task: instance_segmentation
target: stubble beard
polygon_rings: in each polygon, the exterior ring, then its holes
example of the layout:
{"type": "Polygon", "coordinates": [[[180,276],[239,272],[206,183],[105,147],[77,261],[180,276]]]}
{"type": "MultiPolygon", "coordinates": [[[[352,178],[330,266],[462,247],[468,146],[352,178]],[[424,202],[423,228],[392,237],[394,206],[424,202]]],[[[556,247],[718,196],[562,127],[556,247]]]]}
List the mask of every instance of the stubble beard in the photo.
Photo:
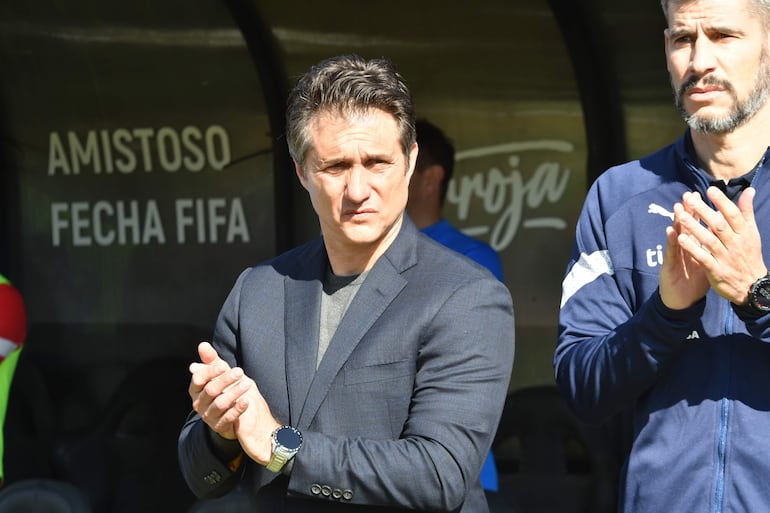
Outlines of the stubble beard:
{"type": "Polygon", "coordinates": [[[720,86],[728,92],[733,100],[733,108],[725,116],[706,116],[688,113],[684,106],[684,99],[686,92],[696,84],[701,77],[692,76],[683,83],[675,95],[676,106],[685,121],[692,130],[709,134],[723,134],[732,132],[752,118],[765,104],[770,94],[770,61],[766,47],[762,52],[754,86],[746,99],[742,101],[738,99],[734,88],[729,81],[713,78],[706,76],[702,84],[720,86]]]}

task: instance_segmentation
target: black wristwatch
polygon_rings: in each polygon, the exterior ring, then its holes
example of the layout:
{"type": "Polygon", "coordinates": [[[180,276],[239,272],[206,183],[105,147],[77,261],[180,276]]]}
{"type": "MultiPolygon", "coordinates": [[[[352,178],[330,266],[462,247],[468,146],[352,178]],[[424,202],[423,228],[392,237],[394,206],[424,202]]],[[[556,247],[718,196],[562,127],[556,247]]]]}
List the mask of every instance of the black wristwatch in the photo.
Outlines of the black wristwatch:
{"type": "Polygon", "coordinates": [[[749,292],[747,305],[751,311],[758,315],[762,315],[770,313],[770,270],[767,275],[759,279],[751,285],[749,292]]]}

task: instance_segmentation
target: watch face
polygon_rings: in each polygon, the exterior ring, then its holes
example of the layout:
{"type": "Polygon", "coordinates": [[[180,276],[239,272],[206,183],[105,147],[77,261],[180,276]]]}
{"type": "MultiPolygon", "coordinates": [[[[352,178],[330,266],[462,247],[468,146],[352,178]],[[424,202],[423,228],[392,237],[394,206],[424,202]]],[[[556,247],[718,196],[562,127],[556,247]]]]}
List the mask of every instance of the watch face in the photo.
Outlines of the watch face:
{"type": "Polygon", "coordinates": [[[289,427],[282,427],[277,431],[275,436],[278,444],[290,450],[297,450],[301,446],[302,440],[301,434],[296,429],[289,427]]]}
{"type": "Polygon", "coordinates": [[[766,312],[770,311],[770,278],[766,277],[756,283],[752,290],[752,301],[755,307],[762,311],[766,312]]]}

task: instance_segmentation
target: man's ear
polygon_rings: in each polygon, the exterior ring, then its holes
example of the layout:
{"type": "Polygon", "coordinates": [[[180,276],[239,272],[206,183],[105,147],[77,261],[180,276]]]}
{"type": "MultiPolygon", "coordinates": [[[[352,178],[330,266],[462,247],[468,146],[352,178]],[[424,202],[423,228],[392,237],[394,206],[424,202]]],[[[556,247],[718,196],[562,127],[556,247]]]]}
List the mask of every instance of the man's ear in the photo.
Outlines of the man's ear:
{"type": "Polygon", "coordinates": [[[419,151],[418,145],[415,141],[412,146],[408,154],[407,182],[409,182],[412,176],[415,171],[418,153],[419,151]]]}
{"type": "Polygon", "coordinates": [[[296,161],[292,161],[294,162],[295,170],[295,172],[302,186],[308,191],[308,187],[305,175],[303,170],[301,166],[296,161]]]}

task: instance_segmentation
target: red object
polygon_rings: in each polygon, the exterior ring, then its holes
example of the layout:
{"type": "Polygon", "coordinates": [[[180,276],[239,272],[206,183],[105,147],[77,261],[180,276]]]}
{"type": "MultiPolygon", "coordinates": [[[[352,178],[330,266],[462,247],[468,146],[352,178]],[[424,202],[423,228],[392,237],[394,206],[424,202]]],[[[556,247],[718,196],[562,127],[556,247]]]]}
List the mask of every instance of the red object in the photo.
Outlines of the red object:
{"type": "Polygon", "coordinates": [[[11,345],[21,346],[26,338],[27,330],[27,320],[26,311],[22,297],[19,291],[14,287],[7,283],[0,283],[0,340],[0,360],[1,362],[9,351],[3,350],[3,346],[8,346],[3,341],[11,342],[11,345]]]}

